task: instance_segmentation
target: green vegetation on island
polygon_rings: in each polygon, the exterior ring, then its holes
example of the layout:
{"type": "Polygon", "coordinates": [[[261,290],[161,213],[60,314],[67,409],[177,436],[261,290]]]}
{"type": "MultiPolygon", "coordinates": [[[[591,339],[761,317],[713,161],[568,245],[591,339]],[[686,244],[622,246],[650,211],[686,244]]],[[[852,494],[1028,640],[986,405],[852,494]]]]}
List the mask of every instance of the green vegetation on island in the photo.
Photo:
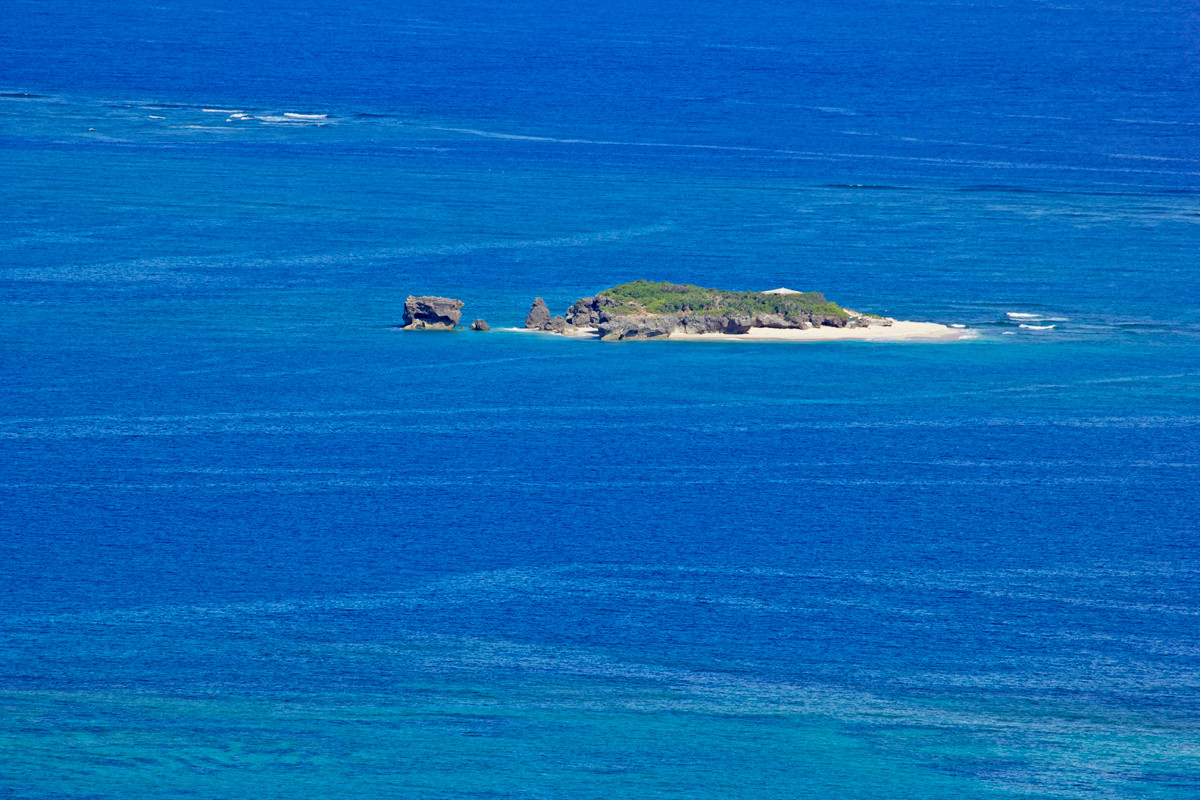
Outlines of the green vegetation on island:
{"type": "Polygon", "coordinates": [[[611,300],[614,304],[608,310],[615,315],[658,314],[750,315],[766,314],[791,317],[818,315],[845,319],[851,316],[846,310],[828,300],[819,292],[780,294],[747,291],[741,292],[707,288],[689,284],[677,284],[636,280],[601,292],[599,296],[611,300]]]}

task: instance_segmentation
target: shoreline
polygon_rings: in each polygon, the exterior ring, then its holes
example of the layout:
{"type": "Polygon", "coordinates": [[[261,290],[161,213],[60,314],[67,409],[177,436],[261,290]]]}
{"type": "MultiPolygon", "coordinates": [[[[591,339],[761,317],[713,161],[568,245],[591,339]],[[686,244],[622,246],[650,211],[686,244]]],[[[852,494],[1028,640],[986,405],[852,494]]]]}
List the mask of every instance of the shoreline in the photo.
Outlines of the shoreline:
{"type": "MultiPolygon", "coordinates": [[[[908,341],[947,342],[978,338],[978,331],[965,328],[955,328],[937,323],[895,320],[891,326],[873,326],[862,328],[841,328],[826,326],[803,329],[788,329],[755,327],[743,334],[715,333],[691,334],[678,331],[666,336],[654,337],[645,341],[664,341],[719,342],[729,341],[762,342],[868,341],[908,341]]],[[[517,332],[544,333],[571,338],[598,338],[599,331],[593,327],[585,327],[562,333],[514,327],[497,329],[517,332]]]]}
{"type": "Polygon", "coordinates": [[[838,341],[955,341],[977,337],[977,332],[964,328],[953,328],[937,323],[895,320],[891,326],[873,326],[862,328],[842,328],[823,326],[803,330],[755,327],[743,334],[710,333],[694,334],[679,332],[671,334],[668,339],[680,341],[746,341],[769,342],[838,341]]]}

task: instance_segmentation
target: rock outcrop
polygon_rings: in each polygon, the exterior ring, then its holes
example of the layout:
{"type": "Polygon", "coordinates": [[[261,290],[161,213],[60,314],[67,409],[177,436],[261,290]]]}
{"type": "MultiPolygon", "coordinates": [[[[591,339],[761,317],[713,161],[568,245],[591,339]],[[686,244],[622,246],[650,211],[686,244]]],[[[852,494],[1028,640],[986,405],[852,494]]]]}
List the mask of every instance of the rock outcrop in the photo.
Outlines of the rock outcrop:
{"type": "Polygon", "coordinates": [[[535,299],[525,322],[525,328],[568,335],[578,334],[578,326],[571,321],[571,310],[568,310],[568,316],[558,315],[551,316],[548,308],[541,297],[535,299]]]}
{"type": "Polygon", "coordinates": [[[432,296],[410,296],[406,298],[403,315],[404,323],[403,328],[407,330],[451,330],[460,323],[463,302],[457,299],[432,296]]]}
{"type": "Polygon", "coordinates": [[[603,296],[582,298],[577,300],[565,314],[566,321],[571,325],[578,327],[594,327],[600,322],[600,309],[614,304],[612,300],[603,296]]]}
{"type": "Polygon", "coordinates": [[[490,327],[484,319],[480,318],[475,320],[470,326],[470,330],[475,331],[489,331],[490,327]]]}
{"type": "Polygon", "coordinates": [[[529,329],[546,330],[551,318],[551,315],[542,297],[536,297],[525,320],[525,327],[529,329]]]}
{"type": "Polygon", "coordinates": [[[845,327],[891,327],[895,321],[894,319],[880,316],[860,313],[849,309],[845,309],[850,316],[850,319],[845,327]]]}

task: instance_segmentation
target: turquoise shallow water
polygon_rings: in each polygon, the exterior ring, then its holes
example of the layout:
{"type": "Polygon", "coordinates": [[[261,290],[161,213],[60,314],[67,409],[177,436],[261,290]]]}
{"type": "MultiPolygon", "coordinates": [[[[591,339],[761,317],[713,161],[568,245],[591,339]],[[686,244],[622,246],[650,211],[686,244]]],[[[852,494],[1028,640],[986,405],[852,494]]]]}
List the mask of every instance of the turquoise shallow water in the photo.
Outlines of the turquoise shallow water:
{"type": "Polygon", "coordinates": [[[269,8],[228,2],[205,8],[19,4],[0,42],[0,538],[0,795],[22,798],[343,797],[1194,797],[1200,789],[1200,566],[1195,535],[1200,391],[1196,178],[1200,168],[1191,7],[1180,4],[811,7],[543,7],[269,8]],[[576,298],[640,276],[746,289],[813,288],[854,309],[970,327],[978,336],[956,343],[595,343],[515,332],[535,295],[559,311],[576,298]],[[419,336],[394,329],[408,293],[457,295],[497,330],[419,336]]]}

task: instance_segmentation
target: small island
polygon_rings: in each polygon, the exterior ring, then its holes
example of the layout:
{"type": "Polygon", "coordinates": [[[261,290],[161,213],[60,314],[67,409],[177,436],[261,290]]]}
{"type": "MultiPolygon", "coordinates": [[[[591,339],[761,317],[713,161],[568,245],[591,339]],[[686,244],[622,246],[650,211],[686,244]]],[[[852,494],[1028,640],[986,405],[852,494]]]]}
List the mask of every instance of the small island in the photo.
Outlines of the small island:
{"type": "MultiPolygon", "coordinates": [[[[611,341],[660,339],[681,340],[800,341],[845,339],[874,340],[951,340],[974,337],[974,331],[934,323],[903,321],[847,309],[827,300],[823,294],[780,288],[761,292],[712,289],[694,285],[638,280],[575,301],[563,315],[552,315],[543,298],[535,299],[525,321],[525,330],[611,341]]],[[[408,296],[405,301],[403,330],[453,330],[458,328],[464,303],[456,298],[433,296],[408,296]]],[[[485,320],[477,319],[469,326],[472,331],[491,331],[485,320]]]]}
{"type": "Polygon", "coordinates": [[[541,297],[536,299],[525,322],[526,328],[571,336],[597,336],[604,341],[657,339],[688,340],[702,339],[780,341],[847,339],[900,340],[907,339],[943,340],[964,338],[969,332],[934,323],[908,322],[849,310],[831,302],[818,292],[800,292],[784,288],[760,292],[711,289],[694,285],[640,280],[620,285],[575,302],[562,316],[552,316],[541,297]]]}

